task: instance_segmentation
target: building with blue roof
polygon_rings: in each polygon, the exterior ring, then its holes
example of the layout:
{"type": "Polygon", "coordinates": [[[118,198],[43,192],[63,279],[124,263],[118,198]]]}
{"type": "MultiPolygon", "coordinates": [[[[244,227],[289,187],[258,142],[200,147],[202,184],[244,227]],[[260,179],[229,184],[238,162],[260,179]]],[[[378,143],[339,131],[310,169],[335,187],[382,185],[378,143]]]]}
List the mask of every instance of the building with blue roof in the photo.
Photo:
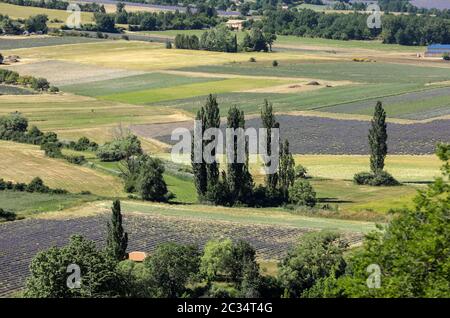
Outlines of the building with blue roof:
{"type": "Polygon", "coordinates": [[[432,44],[427,47],[427,51],[425,52],[425,56],[441,56],[445,54],[445,53],[450,54],[450,44],[432,44]]]}

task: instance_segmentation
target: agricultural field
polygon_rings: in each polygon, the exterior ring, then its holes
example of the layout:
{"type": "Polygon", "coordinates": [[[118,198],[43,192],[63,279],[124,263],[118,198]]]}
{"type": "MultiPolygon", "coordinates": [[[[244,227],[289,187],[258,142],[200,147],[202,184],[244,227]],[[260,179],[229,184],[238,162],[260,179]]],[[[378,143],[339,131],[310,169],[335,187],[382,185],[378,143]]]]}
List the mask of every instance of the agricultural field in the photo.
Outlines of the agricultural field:
{"type": "Polygon", "coordinates": [[[61,188],[74,193],[78,193],[84,191],[89,191],[94,194],[108,196],[123,196],[122,186],[118,179],[108,175],[100,173],[88,168],[67,163],[64,160],[45,157],[44,152],[40,150],[38,146],[34,146],[10,142],[0,141],[0,174],[3,179],[15,182],[23,182],[28,183],[35,177],[40,177],[50,188],[61,188]]]}
{"type": "MultiPolygon", "coordinates": [[[[282,139],[287,139],[290,143],[290,149],[297,154],[322,154],[343,155],[347,154],[358,155],[369,153],[369,146],[366,139],[359,137],[367,136],[370,124],[367,120],[341,119],[321,117],[284,115],[280,115],[276,118],[280,124],[280,135],[282,139]]],[[[390,154],[412,154],[417,155],[434,153],[437,142],[445,142],[448,138],[448,120],[436,120],[431,122],[411,123],[388,123],[388,129],[389,138],[388,145],[390,154]]],[[[168,144],[176,142],[171,140],[171,135],[161,135],[161,132],[170,131],[180,126],[180,123],[166,125],[165,129],[154,129],[150,124],[146,130],[146,125],[141,125],[133,128],[135,132],[144,137],[155,138],[168,144]]],[[[260,119],[251,118],[246,121],[246,127],[262,128],[260,119]]],[[[193,129],[193,121],[183,123],[182,127],[193,129]]]]}
{"type": "MultiPolygon", "coordinates": [[[[283,214],[274,217],[265,213],[254,219],[251,213],[244,216],[237,213],[224,219],[219,208],[212,208],[214,213],[197,212],[170,207],[129,202],[123,202],[124,226],[129,234],[129,251],[144,250],[151,253],[157,244],[164,242],[175,242],[203,246],[209,239],[224,237],[248,240],[256,249],[258,257],[265,260],[276,260],[281,258],[286,252],[304,233],[324,227],[324,221],[292,216],[287,220],[283,214]],[[189,216],[185,216],[187,211],[191,212],[189,216]]],[[[110,203],[87,204],[77,210],[77,215],[54,213],[43,214],[38,218],[0,224],[0,240],[2,244],[2,252],[0,256],[2,271],[0,278],[0,296],[23,288],[32,256],[41,250],[54,246],[65,245],[72,234],[81,234],[87,238],[94,240],[101,246],[105,245],[106,225],[109,215],[105,213],[110,203]]],[[[360,242],[362,233],[357,230],[373,228],[371,223],[343,221],[334,225],[342,230],[351,244],[360,242]]]]}
{"type": "Polygon", "coordinates": [[[3,115],[16,111],[20,112],[29,119],[31,125],[37,125],[40,129],[55,131],[62,134],[67,133],[71,136],[78,138],[87,130],[92,129],[100,142],[106,139],[111,139],[113,135],[110,130],[121,125],[125,127],[131,124],[143,123],[172,122],[179,120],[185,120],[189,118],[179,111],[155,107],[151,108],[114,102],[98,100],[92,98],[73,95],[41,95],[21,96],[2,96],[0,99],[0,114],[3,115]],[[79,129],[80,134],[73,133],[79,129]]]}
{"type": "MultiPolygon", "coordinates": [[[[14,19],[25,19],[31,16],[40,14],[44,14],[48,16],[49,20],[53,20],[66,21],[69,15],[66,11],[34,7],[29,7],[13,5],[5,3],[0,3],[0,12],[14,19]]],[[[89,23],[93,21],[93,13],[89,12],[81,12],[81,18],[83,23],[89,23]]]]}
{"type": "MultiPolygon", "coordinates": [[[[392,210],[413,206],[413,198],[439,175],[441,163],[434,154],[437,143],[450,141],[450,63],[415,57],[425,48],[383,44],[378,41],[345,41],[279,36],[272,52],[226,53],[196,50],[166,49],[164,43],[137,41],[91,39],[82,37],[0,37],[0,52],[3,56],[19,55],[20,62],[0,67],[36,77],[43,77],[61,90],[57,93],[36,92],[24,87],[0,85],[0,116],[17,111],[44,132],[54,131],[62,141],[75,141],[84,136],[102,145],[128,131],[138,136],[144,152],[163,160],[165,167],[164,179],[170,192],[177,196],[169,203],[148,203],[125,194],[118,162],[101,162],[94,152],[63,149],[63,155],[83,155],[88,163],[81,165],[71,164],[64,160],[48,158],[38,146],[0,140],[0,178],[17,182],[28,182],[38,175],[50,188],[62,188],[71,192],[63,195],[6,191],[0,191],[0,207],[26,219],[0,223],[0,297],[23,287],[30,261],[37,252],[54,245],[63,246],[71,234],[82,234],[103,247],[111,202],[115,198],[121,198],[125,229],[129,234],[129,251],[138,250],[152,253],[157,244],[165,242],[193,243],[202,247],[210,238],[227,237],[247,240],[256,248],[258,259],[269,263],[280,260],[292,245],[308,232],[319,230],[339,230],[352,244],[359,244],[365,234],[375,229],[375,222],[385,223],[393,218],[392,210]],[[246,113],[246,127],[260,127],[260,111],[265,99],[271,101],[281,128],[281,138],[289,140],[295,162],[307,168],[309,180],[317,196],[317,209],[289,205],[271,208],[223,207],[199,204],[190,164],[171,163],[171,133],[176,128],[192,128],[194,116],[210,93],[217,95],[223,125],[230,107],[236,105],[246,113]],[[385,169],[403,184],[395,187],[376,187],[355,185],[352,179],[355,173],[369,170],[369,148],[367,136],[376,101],[382,101],[387,114],[388,152],[385,169]]],[[[48,12],[50,19],[64,19],[65,12],[36,8],[23,8],[26,12],[0,2],[0,12],[23,18],[35,11],[48,12]]],[[[172,40],[178,33],[201,35],[202,30],[173,31],[126,32],[172,40]]],[[[250,166],[256,185],[264,182],[259,163],[250,166]]],[[[243,32],[237,32],[238,40],[243,38],[243,32]]],[[[91,20],[92,14],[83,17],[91,20]]]]}
{"type": "Polygon", "coordinates": [[[0,48],[3,50],[7,50],[27,48],[40,47],[62,45],[82,43],[88,43],[102,41],[106,41],[101,39],[82,37],[63,37],[47,36],[41,35],[43,36],[36,36],[27,38],[10,36],[8,37],[0,37],[0,48]]]}
{"type": "Polygon", "coordinates": [[[11,86],[7,85],[0,85],[0,95],[30,95],[34,93],[30,90],[18,87],[11,86]]]}
{"type": "Polygon", "coordinates": [[[23,218],[32,217],[40,213],[52,211],[59,211],[74,207],[79,206],[87,202],[93,201],[98,199],[98,197],[94,195],[68,194],[28,193],[30,192],[0,191],[0,200],[2,208],[7,211],[14,212],[18,218],[23,218]]]}

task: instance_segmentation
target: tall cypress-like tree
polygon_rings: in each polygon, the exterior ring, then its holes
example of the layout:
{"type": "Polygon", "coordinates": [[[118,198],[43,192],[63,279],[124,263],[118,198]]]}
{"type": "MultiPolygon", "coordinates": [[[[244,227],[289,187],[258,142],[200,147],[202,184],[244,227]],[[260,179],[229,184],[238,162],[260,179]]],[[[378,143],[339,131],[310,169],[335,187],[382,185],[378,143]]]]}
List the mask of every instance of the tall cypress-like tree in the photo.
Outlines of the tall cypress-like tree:
{"type": "MultiPolygon", "coordinates": [[[[196,163],[194,159],[194,141],[192,142],[191,159],[191,163],[193,171],[194,178],[194,182],[197,192],[199,199],[202,200],[206,194],[207,190],[207,174],[206,165],[202,154],[201,162],[196,163]]],[[[201,139],[205,130],[205,124],[206,122],[204,109],[203,107],[197,112],[196,119],[202,122],[201,135],[200,137],[201,139]]],[[[202,142],[202,150],[203,148],[203,140],[202,142]]]]}
{"type": "MultiPolygon", "coordinates": [[[[220,128],[220,114],[219,107],[217,102],[216,97],[210,94],[207,99],[206,103],[204,107],[205,121],[205,130],[211,128],[220,128]]],[[[220,177],[219,169],[219,165],[216,159],[213,163],[206,163],[207,183],[207,191],[215,192],[215,190],[219,184],[219,175],[220,177]]],[[[205,145],[211,142],[218,142],[213,139],[205,141],[205,145]]],[[[215,148],[211,153],[212,157],[215,158],[216,154],[215,148]]]]}
{"type": "MultiPolygon", "coordinates": [[[[227,180],[231,196],[236,201],[244,203],[249,199],[253,190],[253,180],[248,168],[248,148],[246,140],[241,140],[245,143],[244,147],[245,151],[245,162],[238,162],[238,148],[239,148],[237,135],[235,135],[233,140],[234,156],[232,162],[228,162],[227,167],[227,180]]],[[[237,129],[240,128],[245,129],[245,121],[244,112],[239,110],[236,106],[232,106],[229,111],[227,121],[227,128],[237,129]]]]}
{"type": "Polygon", "coordinates": [[[122,224],[122,218],[120,200],[114,200],[112,208],[112,214],[111,221],[107,225],[108,234],[107,237],[107,249],[111,256],[115,259],[119,261],[125,259],[127,254],[126,252],[128,241],[128,234],[124,230],[122,224]]]}
{"type": "Polygon", "coordinates": [[[371,169],[374,174],[379,174],[383,170],[385,158],[387,154],[387,140],[386,117],[386,113],[382,106],[382,102],[377,102],[373,118],[371,122],[371,127],[369,131],[369,137],[368,135],[370,150],[371,150],[370,165],[371,169]]]}
{"type": "Polygon", "coordinates": [[[238,45],[237,34],[234,35],[233,44],[233,52],[238,52],[238,45]]]}
{"type": "Polygon", "coordinates": [[[285,201],[288,199],[288,195],[289,187],[292,186],[295,180],[295,162],[289,148],[289,143],[286,139],[280,148],[280,154],[279,177],[279,189],[283,200],[285,201]]]}
{"type": "MultiPolygon", "coordinates": [[[[273,105],[266,100],[265,100],[262,108],[261,113],[262,124],[263,128],[267,129],[267,143],[266,141],[267,149],[267,153],[270,157],[272,148],[272,141],[271,134],[273,128],[279,128],[279,124],[276,119],[273,113],[273,105]]],[[[278,180],[278,173],[274,173],[272,174],[266,174],[265,178],[266,186],[268,193],[272,195],[276,192],[278,180]]],[[[267,164],[270,165],[270,163],[267,164]]]]}

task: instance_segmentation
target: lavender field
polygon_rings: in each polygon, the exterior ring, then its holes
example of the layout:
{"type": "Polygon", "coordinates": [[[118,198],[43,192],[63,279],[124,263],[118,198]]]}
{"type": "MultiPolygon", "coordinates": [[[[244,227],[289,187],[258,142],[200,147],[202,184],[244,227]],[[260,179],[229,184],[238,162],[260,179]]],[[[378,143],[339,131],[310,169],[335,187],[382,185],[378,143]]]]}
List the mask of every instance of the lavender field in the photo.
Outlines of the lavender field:
{"type": "MultiPolygon", "coordinates": [[[[126,214],[124,218],[124,227],[129,234],[129,240],[128,251],[139,251],[152,252],[158,244],[169,242],[197,245],[201,248],[209,239],[227,237],[234,239],[244,239],[255,247],[260,258],[269,260],[282,258],[299,237],[311,230],[291,227],[253,224],[241,224],[232,222],[197,220],[155,215],[126,214]]],[[[109,214],[100,214],[95,216],[64,219],[30,219],[0,224],[0,296],[4,296],[22,288],[29,273],[29,265],[32,259],[38,252],[53,246],[62,246],[68,243],[69,237],[74,234],[80,234],[89,239],[96,241],[101,248],[105,243],[106,225],[109,214]]],[[[354,233],[348,236],[349,243],[353,243],[361,241],[361,234],[354,233]]]]}
{"type": "MultiPolygon", "coordinates": [[[[281,127],[281,137],[289,140],[292,152],[300,154],[369,154],[369,148],[367,138],[370,122],[354,120],[345,120],[307,116],[282,115],[277,117],[281,127]]],[[[450,141],[450,120],[437,120],[432,122],[422,123],[406,124],[388,123],[388,150],[390,154],[410,154],[414,155],[425,154],[433,154],[437,143],[450,141]]],[[[138,126],[132,127],[135,132],[145,137],[153,137],[168,144],[173,143],[168,134],[161,136],[161,131],[168,133],[170,128],[185,127],[190,123],[175,123],[168,127],[156,127],[159,125],[138,126]]],[[[260,119],[250,119],[245,122],[247,127],[260,128],[260,119]]]]}

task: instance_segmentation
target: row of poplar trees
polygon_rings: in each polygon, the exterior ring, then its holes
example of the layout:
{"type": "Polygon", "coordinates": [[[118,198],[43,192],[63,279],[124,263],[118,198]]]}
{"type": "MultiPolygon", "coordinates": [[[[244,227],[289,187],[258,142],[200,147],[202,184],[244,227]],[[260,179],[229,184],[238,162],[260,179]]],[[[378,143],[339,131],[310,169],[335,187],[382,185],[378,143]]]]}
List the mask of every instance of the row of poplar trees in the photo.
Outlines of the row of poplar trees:
{"type": "MultiPolygon", "coordinates": [[[[208,202],[220,205],[274,206],[283,204],[288,202],[288,189],[293,184],[295,177],[295,163],[289,148],[289,144],[286,139],[279,147],[280,155],[278,169],[275,173],[266,175],[265,184],[256,186],[249,169],[248,159],[249,155],[247,141],[246,150],[246,159],[243,164],[236,161],[226,163],[226,167],[222,170],[217,160],[208,164],[202,157],[202,162],[198,163],[194,162],[194,147],[192,147],[191,159],[195,185],[200,202],[208,202]]],[[[197,113],[196,120],[202,121],[202,135],[208,128],[220,128],[220,110],[215,96],[209,95],[205,104],[197,113]]],[[[271,134],[272,129],[280,127],[273,113],[273,105],[265,100],[261,113],[262,126],[267,129],[267,147],[269,157],[272,143],[271,134]]],[[[236,106],[232,106],[228,111],[227,122],[227,128],[240,128],[245,129],[245,123],[244,112],[236,106]]],[[[237,137],[234,141],[234,155],[237,159],[237,137]]],[[[209,140],[203,140],[203,147],[211,142],[215,142],[213,137],[209,140]]],[[[214,149],[211,154],[214,158],[216,154],[214,149]]]]}

